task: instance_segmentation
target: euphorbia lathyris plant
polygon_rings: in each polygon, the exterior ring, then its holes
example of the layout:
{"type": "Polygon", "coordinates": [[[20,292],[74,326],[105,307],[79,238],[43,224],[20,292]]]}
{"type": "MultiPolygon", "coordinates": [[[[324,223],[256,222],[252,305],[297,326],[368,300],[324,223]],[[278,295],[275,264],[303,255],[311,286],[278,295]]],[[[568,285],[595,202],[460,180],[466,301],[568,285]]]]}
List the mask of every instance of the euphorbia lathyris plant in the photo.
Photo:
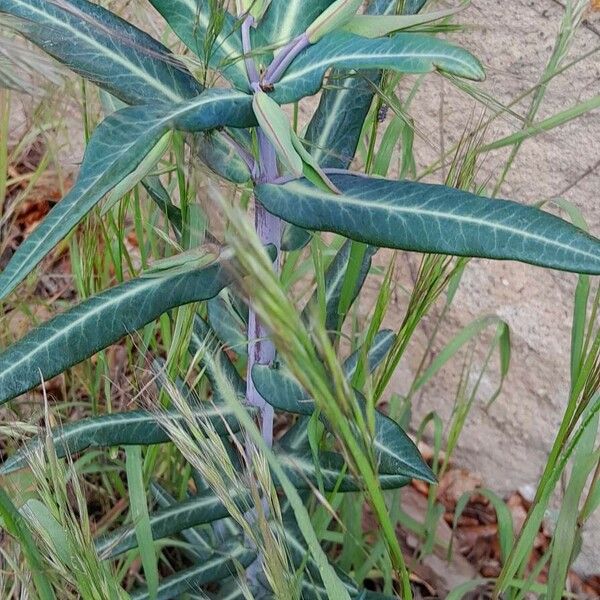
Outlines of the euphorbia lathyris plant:
{"type": "MultiPolygon", "coordinates": [[[[67,66],[128,105],[108,116],[97,128],[89,142],[78,179],[74,187],[18,249],[0,277],[0,297],[7,297],[54,247],[109,193],[117,198],[141,182],[164,209],[177,235],[181,233],[181,214],[169,200],[158,178],[149,177],[173,131],[187,133],[193,153],[228,182],[253,189],[255,226],[262,242],[272,247],[276,270],[283,252],[302,248],[314,232],[332,232],[368,246],[363,252],[354,298],[365,280],[373,253],[380,247],[490,259],[510,259],[578,273],[600,274],[600,242],[572,225],[541,210],[504,200],[493,200],[443,186],[369,177],[348,171],[382,69],[412,74],[438,71],[478,81],[484,77],[481,65],[469,52],[434,37],[409,31],[433,18],[416,14],[425,2],[404,2],[405,15],[396,15],[397,0],[373,0],[359,16],[362,0],[239,0],[232,15],[220,3],[197,0],[150,0],[181,40],[211,71],[218,72],[231,86],[205,88],[207,77],[201,82],[161,44],[107,10],[86,0],[0,0],[0,14],[9,15],[9,25],[67,66]],[[318,93],[330,68],[332,85],[325,89],[303,139],[297,135],[283,107],[318,93]]],[[[211,300],[212,310],[219,310],[217,295],[232,282],[227,249],[219,257],[189,253],[135,279],[104,292],[32,331],[0,355],[0,402],[5,402],[39,385],[40,376],[51,378],[174,308],[192,302],[211,300]]],[[[277,354],[268,334],[250,305],[247,317],[248,365],[245,383],[224,354],[219,359],[235,388],[258,413],[264,440],[272,444],[273,408],[310,417],[319,406],[319,398],[311,399],[285,367],[271,368],[277,354]]],[[[147,412],[132,412],[69,425],[54,435],[59,456],[96,446],[143,445],[169,441],[166,433],[147,412]]],[[[409,478],[431,479],[433,475],[399,425],[378,411],[375,415],[375,452],[381,487],[391,489],[404,485],[409,478]]],[[[278,449],[282,456],[292,454],[290,476],[302,490],[318,479],[325,490],[352,491],[362,486],[354,477],[343,475],[343,458],[334,452],[323,453],[318,477],[310,450],[283,438],[278,449]]],[[[219,500],[208,493],[150,515],[155,540],[228,516],[219,500]]],[[[340,285],[350,260],[352,242],[345,243],[326,273],[327,328],[339,329],[340,285]]],[[[393,343],[393,334],[381,331],[369,351],[370,366],[376,367],[393,343]]],[[[135,536],[116,534],[117,546],[102,540],[97,545],[107,556],[135,547],[135,536]]],[[[198,348],[211,332],[210,326],[198,316],[192,341],[198,348]]],[[[227,428],[219,425],[228,416],[224,411],[211,417],[222,436],[237,432],[235,418],[227,428]]],[[[2,467],[5,474],[25,464],[24,454],[17,454],[2,467]]],[[[254,560],[253,552],[232,553],[245,566],[254,560]]],[[[194,582],[208,582],[217,572],[199,575],[196,567],[194,582]]],[[[346,364],[346,376],[351,382],[357,360],[346,364]]],[[[349,595],[358,595],[358,589],[345,577],[349,595]]]]}

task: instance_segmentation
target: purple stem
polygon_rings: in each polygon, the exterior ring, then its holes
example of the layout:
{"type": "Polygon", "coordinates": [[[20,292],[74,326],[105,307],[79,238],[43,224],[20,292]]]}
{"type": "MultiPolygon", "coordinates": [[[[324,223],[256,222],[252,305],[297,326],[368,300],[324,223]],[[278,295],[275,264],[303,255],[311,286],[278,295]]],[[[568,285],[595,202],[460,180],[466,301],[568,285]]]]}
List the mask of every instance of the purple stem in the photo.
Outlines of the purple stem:
{"type": "MultiPolygon", "coordinates": [[[[275,348],[269,337],[269,332],[261,322],[250,305],[248,328],[248,357],[246,399],[248,404],[257,408],[260,414],[262,437],[270,447],[273,441],[273,421],[274,413],[273,409],[262,397],[255,388],[252,379],[252,369],[255,364],[268,365],[272,363],[275,358],[275,348]]],[[[263,244],[271,244],[277,249],[277,256],[274,266],[275,271],[279,272],[279,257],[281,245],[282,225],[281,220],[271,214],[255,199],[255,228],[263,244]]],[[[273,182],[278,176],[277,162],[275,149],[259,128],[257,133],[259,145],[258,178],[259,182],[273,182]]]]}
{"type": "Polygon", "coordinates": [[[250,29],[254,24],[254,18],[248,14],[244,20],[241,27],[242,44],[245,57],[244,59],[247,73],[251,84],[259,81],[259,77],[254,60],[251,55],[252,50],[251,46],[250,29]]]}
{"type": "Polygon", "coordinates": [[[311,44],[306,33],[304,33],[284,47],[278,55],[269,66],[265,74],[264,79],[265,83],[270,84],[277,83],[288,67],[297,56],[301,52],[311,44]]]}

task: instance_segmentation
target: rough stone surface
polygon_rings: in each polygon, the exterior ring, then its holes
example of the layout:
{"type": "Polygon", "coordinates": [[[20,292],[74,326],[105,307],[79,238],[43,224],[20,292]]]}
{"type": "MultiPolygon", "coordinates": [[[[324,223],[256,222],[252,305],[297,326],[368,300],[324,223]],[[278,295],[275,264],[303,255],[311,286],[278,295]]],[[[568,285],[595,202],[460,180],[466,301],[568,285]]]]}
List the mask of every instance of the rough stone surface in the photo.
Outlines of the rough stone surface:
{"type": "MultiPolygon", "coordinates": [[[[575,276],[514,263],[493,263],[474,259],[467,269],[458,295],[444,323],[434,350],[439,350],[450,337],[476,317],[492,313],[510,323],[512,339],[512,365],[502,394],[487,412],[482,402],[476,403],[466,423],[456,455],[458,462],[483,475],[488,485],[503,493],[537,481],[568,399],[570,328],[575,276]]],[[[512,0],[504,4],[491,0],[475,0],[459,18],[460,22],[475,24],[473,29],[460,35],[461,43],[478,55],[486,66],[488,79],[481,87],[501,102],[508,102],[535,84],[550,54],[564,9],[556,0],[512,0]]],[[[597,198],[600,187],[600,110],[525,143],[499,195],[529,203],[562,196],[581,208],[593,233],[600,235],[600,205],[597,198]]],[[[416,151],[420,165],[427,165],[460,138],[469,120],[478,121],[482,107],[439,77],[430,77],[413,102],[411,112],[417,126],[416,151]]],[[[571,105],[600,93],[600,62],[597,55],[583,61],[552,82],[537,118],[549,117],[571,105]]],[[[449,423],[462,363],[457,361],[447,366],[414,405],[414,424],[432,409],[438,411],[449,423]]],[[[424,323],[390,389],[403,393],[418,363],[426,336],[435,321],[431,318],[424,323]]],[[[576,566],[584,572],[600,572],[600,515],[596,515],[586,531],[584,548],[576,566]]],[[[569,56],[572,60],[600,44],[600,13],[591,12],[587,26],[581,27],[569,56]]],[[[500,151],[487,155],[476,180],[497,179],[507,154],[500,151]]],[[[509,116],[497,120],[486,135],[491,141],[518,129],[517,121],[509,116]]],[[[401,271],[407,283],[418,266],[418,256],[404,257],[401,271]]],[[[404,313],[407,297],[400,292],[394,322],[397,327],[404,313]]],[[[493,390],[497,380],[484,378],[482,395],[493,390]]],[[[488,347],[481,343],[476,358],[481,362],[488,347]]],[[[520,103],[513,110],[524,115],[527,105],[520,103]]],[[[441,181],[442,172],[429,179],[441,181]]]]}

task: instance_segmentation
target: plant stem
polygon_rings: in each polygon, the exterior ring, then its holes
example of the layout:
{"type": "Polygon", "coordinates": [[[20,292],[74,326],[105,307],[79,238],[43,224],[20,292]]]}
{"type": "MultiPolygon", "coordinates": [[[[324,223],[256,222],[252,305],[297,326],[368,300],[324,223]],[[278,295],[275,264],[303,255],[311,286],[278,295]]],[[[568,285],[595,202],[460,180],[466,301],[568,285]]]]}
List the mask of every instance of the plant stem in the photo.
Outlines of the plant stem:
{"type": "MultiPolygon", "coordinates": [[[[275,349],[273,343],[268,337],[268,332],[266,328],[257,317],[256,312],[250,306],[248,329],[248,360],[246,398],[248,404],[257,408],[260,415],[262,436],[268,446],[272,446],[273,436],[273,409],[260,395],[252,382],[252,369],[255,364],[268,365],[272,363],[275,357],[275,349]]],[[[280,219],[272,215],[255,199],[255,229],[262,243],[273,245],[278,253],[273,268],[279,273],[279,256],[281,245],[282,224],[280,219]]],[[[271,182],[278,178],[277,162],[275,150],[263,133],[258,129],[259,150],[258,177],[259,182],[271,182]]]]}
{"type": "Polygon", "coordinates": [[[306,33],[303,33],[282,50],[268,68],[264,78],[266,83],[277,83],[287,68],[296,57],[301,52],[309,46],[310,42],[306,33]]]}
{"type": "MultiPolygon", "coordinates": [[[[246,400],[248,405],[257,408],[259,413],[262,436],[267,446],[271,447],[273,440],[273,426],[274,410],[259,394],[252,381],[252,370],[255,365],[268,365],[272,363],[275,357],[275,349],[268,336],[268,331],[257,317],[256,312],[250,306],[248,325],[248,356],[246,390],[246,400]]],[[[273,268],[279,273],[279,258],[282,228],[281,220],[267,212],[261,204],[255,198],[255,229],[263,245],[274,245],[277,254],[273,268]]],[[[275,149],[258,128],[257,133],[259,145],[258,160],[253,166],[253,177],[260,182],[274,182],[278,176],[277,161],[275,149]]],[[[246,69],[252,88],[258,87],[259,76],[251,52],[250,28],[255,24],[252,15],[247,15],[242,24],[242,40],[246,69]]]]}

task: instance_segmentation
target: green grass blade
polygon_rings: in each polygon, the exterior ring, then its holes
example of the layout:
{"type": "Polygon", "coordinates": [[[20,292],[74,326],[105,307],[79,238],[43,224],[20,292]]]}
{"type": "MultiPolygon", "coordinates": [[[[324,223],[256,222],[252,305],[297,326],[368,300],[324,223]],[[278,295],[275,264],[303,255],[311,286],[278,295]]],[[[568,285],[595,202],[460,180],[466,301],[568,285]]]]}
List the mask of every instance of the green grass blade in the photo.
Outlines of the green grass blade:
{"type": "Polygon", "coordinates": [[[7,494],[1,487],[0,490],[0,517],[2,517],[2,527],[19,542],[31,570],[34,586],[38,595],[41,600],[56,600],[50,581],[46,578],[44,562],[31,533],[24,519],[19,513],[7,494]]]}
{"type": "Polygon", "coordinates": [[[140,446],[126,447],[126,466],[131,516],[134,524],[134,529],[148,591],[149,600],[157,600],[158,577],[157,557],[154,545],[148,509],[143,473],[143,460],[140,446]]]}

